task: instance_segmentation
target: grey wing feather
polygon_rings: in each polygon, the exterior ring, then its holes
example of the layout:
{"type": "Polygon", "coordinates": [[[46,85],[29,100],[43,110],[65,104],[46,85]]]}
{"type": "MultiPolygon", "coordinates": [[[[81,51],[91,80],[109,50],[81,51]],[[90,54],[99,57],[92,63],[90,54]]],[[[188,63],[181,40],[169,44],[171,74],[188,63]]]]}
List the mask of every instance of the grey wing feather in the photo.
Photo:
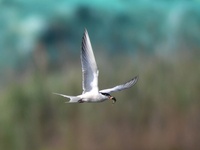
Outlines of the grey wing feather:
{"type": "Polygon", "coordinates": [[[131,87],[136,84],[136,83],[138,80],[138,76],[135,77],[129,81],[124,84],[119,85],[112,88],[101,90],[100,92],[104,93],[108,93],[120,91],[127,89],[131,87]]]}
{"type": "Polygon", "coordinates": [[[98,70],[97,66],[93,52],[89,37],[87,30],[85,28],[85,31],[82,40],[81,58],[82,70],[82,79],[83,93],[85,93],[93,90],[97,92],[98,92],[98,70]]]}

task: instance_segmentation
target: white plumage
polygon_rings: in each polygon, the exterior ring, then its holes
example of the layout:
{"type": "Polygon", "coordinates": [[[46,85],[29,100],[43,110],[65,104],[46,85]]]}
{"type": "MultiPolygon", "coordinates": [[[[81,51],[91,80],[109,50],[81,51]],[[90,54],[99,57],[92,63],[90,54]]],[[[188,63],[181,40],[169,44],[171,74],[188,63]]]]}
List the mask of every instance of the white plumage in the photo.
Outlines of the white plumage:
{"type": "Polygon", "coordinates": [[[82,39],[81,57],[82,73],[82,85],[83,91],[81,95],[75,96],[70,96],[62,94],[56,93],[52,93],[54,94],[65,97],[70,99],[71,100],[66,103],[75,103],[94,102],[101,102],[106,100],[109,99],[113,100],[113,103],[116,102],[116,99],[110,95],[110,93],[119,91],[124,90],[133,86],[137,82],[138,78],[137,76],[132,79],[124,84],[118,85],[112,88],[101,90],[99,92],[98,83],[98,75],[99,73],[95,59],[89,36],[87,31],[86,28],[82,39]]]}

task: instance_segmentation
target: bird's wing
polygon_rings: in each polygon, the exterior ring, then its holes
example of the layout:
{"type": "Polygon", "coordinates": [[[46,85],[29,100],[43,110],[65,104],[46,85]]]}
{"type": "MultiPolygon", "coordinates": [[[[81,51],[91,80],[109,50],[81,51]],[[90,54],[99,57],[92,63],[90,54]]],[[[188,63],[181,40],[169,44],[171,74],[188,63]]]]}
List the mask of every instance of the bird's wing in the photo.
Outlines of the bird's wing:
{"type": "Polygon", "coordinates": [[[108,93],[120,91],[127,89],[131,87],[136,84],[136,83],[138,80],[138,76],[135,77],[129,81],[123,84],[119,85],[116,86],[112,88],[106,89],[99,91],[100,92],[104,93],[108,93]]]}
{"type": "Polygon", "coordinates": [[[98,92],[98,70],[97,66],[93,52],[92,46],[91,45],[89,36],[87,31],[86,28],[82,39],[81,60],[82,68],[82,81],[83,93],[89,92],[92,91],[98,92]]]}

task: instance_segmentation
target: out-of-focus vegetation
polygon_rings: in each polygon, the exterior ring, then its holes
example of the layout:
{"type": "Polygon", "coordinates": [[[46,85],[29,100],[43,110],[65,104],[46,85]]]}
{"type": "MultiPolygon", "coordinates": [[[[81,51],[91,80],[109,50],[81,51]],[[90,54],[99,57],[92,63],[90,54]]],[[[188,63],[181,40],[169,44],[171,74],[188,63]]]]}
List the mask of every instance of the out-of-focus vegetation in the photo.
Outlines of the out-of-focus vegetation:
{"type": "Polygon", "coordinates": [[[22,0],[0,0],[0,111],[0,150],[64,150],[68,149],[73,150],[100,150],[104,149],[115,150],[127,149],[146,150],[185,150],[200,149],[200,92],[200,82],[199,78],[200,72],[199,46],[200,36],[200,3],[196,0],[187,1],[183,0],[165,1],[137,1],[84,1],[74,0],[46,1],[32,0],[28,1],[22,0]],[[70,95],[79,95],[82,91],[81,78],[80,51],[81,37],[85,27],[88,29],[98,66],[100,71],[99,80],[100,89],[111,87],[124,82],[139,74],[139,82],[133,87],[123,92],[113,93],[118,102],[113,106],[111,101],[97,104],[68,104],[64,103],[67,99],[52,94],[52,92],[64,93],[70,95]]]}
{"type": "Polygon", "coordinates": [[[68,69],[59,73],[55,73],[47,76],[45,75],[34,74],[23,82],[16,82],[1,92],[1,100],[0,105],[1,113],[0,117],[1,124],[0,145],[1,149],[42,149],[58,150],[71,149],[109,149],[113,150],[128,149],[164,149],[171,150],[175,149],[179,150],[196,149],[200,148],[199,142],[200,136],[200,121],[199,116],[200,112],[199,93],[200,84],[199,77],[200,69],[199,65],[200,61],[195,57],[191,57],[180,55],[177,59],[170,62],[164,60],[158,57],[138,56],[135,62],[128,56],[124,58],[119,57],[115,57],[111,60],[107,59],[99,63],[100,73],[100,87],[102,88],[111,86],[117,83],[122,83],[136,74],[139,74],[140,79],[136,86],[124,92],[114,93],[117,98],[117,103],[113,105],[108,101],[104,103],[94,104],[64,104],[65,99],[51,94],[53,91],[75,95],[81,93],[81,78],[79,65],[73,65],[68,69]]]}

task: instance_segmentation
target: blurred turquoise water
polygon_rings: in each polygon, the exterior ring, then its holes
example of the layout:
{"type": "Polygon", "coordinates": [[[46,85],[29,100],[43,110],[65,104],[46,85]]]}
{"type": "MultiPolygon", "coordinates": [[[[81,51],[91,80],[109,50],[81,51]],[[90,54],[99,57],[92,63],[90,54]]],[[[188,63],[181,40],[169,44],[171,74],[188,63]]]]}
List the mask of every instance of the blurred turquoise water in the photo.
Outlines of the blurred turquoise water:
{"type": "Polygon", "coordinates": [[[108,2],[104,1],[57,1],[42,2],[38,1],[13,1],[1,1],[0,10],[1,25],[0,34],[0,52],[1,50],[0,60],[1,72],[6,68],[15,67],[28,61],[32,63],[29,58],[38,47],[38,45],[42,45],[47,51],[47,53],[51,53],[51,49],[54,49],[54,55],[62,55],[58,52],[63,50],[73,52],[79,52],[82,34],[85,27],[87,28],[92,39],[93,46],[105,48],[106,52],[120,52],[132,54],[139,53],[157,53],[160,55],[165,55],[174,51],[187,51],[194,52],[198,51],[200,38],[199,33],[200,12],[199,7],[200,6],[199,1],[186,1],[182,0],[172,1],[123,1],[113,0],[108,2]]]}

